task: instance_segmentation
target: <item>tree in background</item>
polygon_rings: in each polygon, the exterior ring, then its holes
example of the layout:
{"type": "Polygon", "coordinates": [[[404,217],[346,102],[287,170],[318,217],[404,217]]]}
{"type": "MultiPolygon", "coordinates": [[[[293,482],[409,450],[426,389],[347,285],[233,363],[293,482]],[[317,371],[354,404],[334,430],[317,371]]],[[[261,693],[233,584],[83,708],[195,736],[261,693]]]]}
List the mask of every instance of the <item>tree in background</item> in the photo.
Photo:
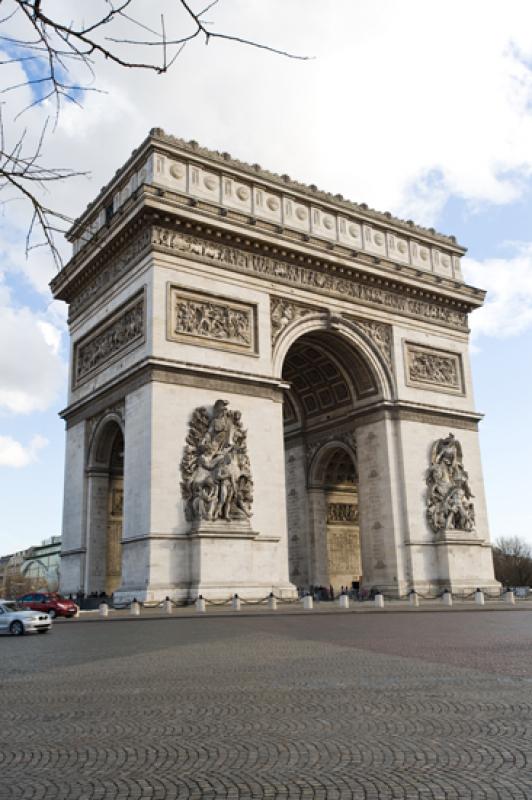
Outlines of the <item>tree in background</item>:
{"type": "Polygon", "coordinates": [[[532,545],[518,537],[501,537],[497,539],[493,547],[495,578],[505,586],[532,586],[532,545]]]}

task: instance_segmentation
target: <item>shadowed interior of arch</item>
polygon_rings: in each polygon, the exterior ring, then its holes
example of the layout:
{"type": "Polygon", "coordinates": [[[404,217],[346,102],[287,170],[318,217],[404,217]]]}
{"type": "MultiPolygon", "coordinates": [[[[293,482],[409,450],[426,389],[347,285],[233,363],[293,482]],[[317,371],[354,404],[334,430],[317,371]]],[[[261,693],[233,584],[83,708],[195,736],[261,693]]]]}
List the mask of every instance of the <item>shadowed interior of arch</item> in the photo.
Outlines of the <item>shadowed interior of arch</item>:
{"type": "Polygon", "coordinates": [[[86,594],[105,592],[109,596],[120,586],[122,573],[123,496],[124,492],[124,439],[122,431],[117,422],[109,421],[99,433],[95,451],[95,457],[90,469],[89,480],[89,494],[92,510],[89,534],[88,561],[88,571],[86,585],[86,594]]]}
{"type": "Polygon", "coordinates": [[[302,589],[312,586],[332,586],[335,592],[354,583],[357,589],[362,577],[362,568],[358,508],[358,475],[354,438],[356,412],[361,407],[370,406],[381,397],[375,376],[361,353],[350,343],[334,332],[320,331],[305,334],[293,343],[286,355],[283,367],[283,378],[290,386],[285,395],[284,414],[286,481],[290,580],[302,589]]]}

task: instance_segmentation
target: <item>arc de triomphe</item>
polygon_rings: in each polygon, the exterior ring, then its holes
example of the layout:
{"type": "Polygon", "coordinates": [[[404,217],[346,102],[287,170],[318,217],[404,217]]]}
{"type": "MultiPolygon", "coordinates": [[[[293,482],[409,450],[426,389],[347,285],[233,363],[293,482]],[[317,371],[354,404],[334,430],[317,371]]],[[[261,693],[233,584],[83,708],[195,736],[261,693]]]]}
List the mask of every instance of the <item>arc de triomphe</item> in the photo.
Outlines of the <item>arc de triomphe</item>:
{"type": "Polygon", "coordinates": [[[454,239],[300,184],[154,129],[72,227],[73,258],[52,282],[53,294],[68,303],[71,340],[69,400],[63,414],[67,428],[61,587],[64,592],[112,592],[121,600],[230,596],[261,598],[272,590],[286,597],[309,585],[377,587],[396,596],[413,587],[421,591],[495,589],[478,442],[479,415],[474,411],[468,350],[468,314],[483,303],[484,292],[463,283],[459,261],[464,252],[454,239]]]}

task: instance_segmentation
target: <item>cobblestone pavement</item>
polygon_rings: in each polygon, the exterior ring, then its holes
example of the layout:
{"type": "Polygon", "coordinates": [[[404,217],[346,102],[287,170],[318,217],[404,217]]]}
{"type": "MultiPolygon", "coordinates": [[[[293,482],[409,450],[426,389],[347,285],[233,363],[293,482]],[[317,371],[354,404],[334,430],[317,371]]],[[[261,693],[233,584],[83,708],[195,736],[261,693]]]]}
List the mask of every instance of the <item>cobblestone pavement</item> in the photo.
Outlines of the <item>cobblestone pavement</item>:
{"type": "Polygon", "coordinates": [[[0,639],[0,799],[5,800],[106,800],[186,798],[312,798],[374,800],[529,800],[532,796],[532,613],[510,612],[279,616],[176,619],[57,624],[50,635],[0,639]]]}

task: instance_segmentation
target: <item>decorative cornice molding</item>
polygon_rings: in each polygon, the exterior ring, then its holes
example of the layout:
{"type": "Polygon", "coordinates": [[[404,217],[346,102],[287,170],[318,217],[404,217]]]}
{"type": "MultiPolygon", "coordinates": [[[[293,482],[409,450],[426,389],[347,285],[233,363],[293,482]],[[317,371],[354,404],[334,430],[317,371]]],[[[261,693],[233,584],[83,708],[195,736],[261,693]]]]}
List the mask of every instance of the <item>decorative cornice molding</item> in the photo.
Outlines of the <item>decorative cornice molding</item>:
{"type": "MultiPolygon", "coordinates": [[[[351,269],[342,267],[337,275],[336,266],[320,260],[320,269],[311,268],[298,263],[248,251],[240,247],[233,247],[161,226],[154,226],[152,234],[152,246],[167,252],[180,252],[194,259],[224,267],[233,271],[250,274],[283,284],[361,304],[463,331],[468,331],[466,311],[456,309],[468,305],[443,295],[438,295],[433,291],[402,284],[387,277],[367,274],[355,267],[351,269]]],[[[302,257],[300,261],[312,261],[302,257]]]]}

